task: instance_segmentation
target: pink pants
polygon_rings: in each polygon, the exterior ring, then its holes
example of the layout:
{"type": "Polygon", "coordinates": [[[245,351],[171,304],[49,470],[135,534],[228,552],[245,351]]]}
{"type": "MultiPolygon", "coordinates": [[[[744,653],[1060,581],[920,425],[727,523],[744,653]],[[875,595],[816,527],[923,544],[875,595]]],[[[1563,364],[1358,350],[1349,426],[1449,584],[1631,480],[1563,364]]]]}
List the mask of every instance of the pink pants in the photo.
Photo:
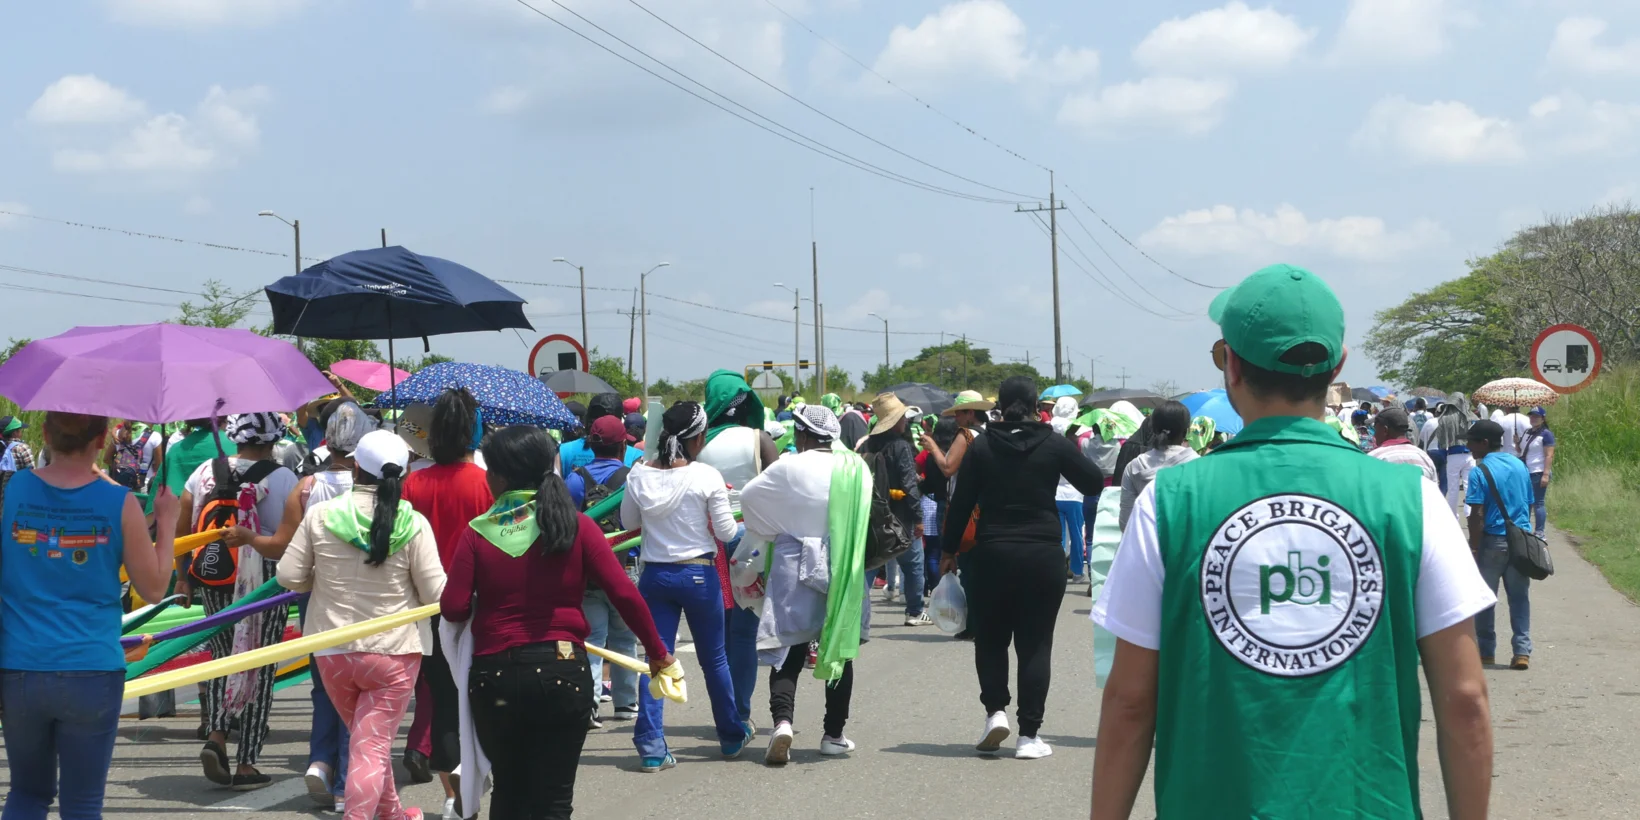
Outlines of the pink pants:
{"type": "Polygon", "coordinates": [[[350,730],[349,762],[345,802],[345,820],[401,820],[405,815],[395,788],[392,761],[392,744],[409,705],[422,660],[420,653],[394,656],[356,652],[317,657],[316,661],[326,689],[338,713],[350,730]]]}

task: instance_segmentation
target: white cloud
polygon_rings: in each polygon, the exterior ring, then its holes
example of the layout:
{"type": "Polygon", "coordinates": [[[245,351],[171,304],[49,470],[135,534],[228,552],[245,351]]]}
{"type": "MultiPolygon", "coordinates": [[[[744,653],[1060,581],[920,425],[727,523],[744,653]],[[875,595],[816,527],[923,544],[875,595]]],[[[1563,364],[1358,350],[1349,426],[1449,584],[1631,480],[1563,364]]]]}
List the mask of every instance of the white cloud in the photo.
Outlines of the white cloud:
{"type": "Polygon", "coordinates": [[[925,264],[925,260],[922,254],[917,252],[905,252],[899,254],[896,259],[896,263],[899,267],[912,270],[919,270],[923,268],[925,264]]]}
{"type": "Polygon", "coordinates": [[[924,17],[915,28],[900,24],[891,31],[887,45],[875,60],[874,69],[899,84],[922,89],[931,89],[978,81],[1014,83],[1026,80],[1061,86],[1085,83],[1097,76],[1100,55],[1093,49],[1063,47],[1050,58],[1042,58],[1029,49],[1026,25],[1003,0],[960,0],[924,17]]]}
{"type": "Polygon", "coordinates": [[[1529,108],[1530,124],[1549,150],[1557,154],[1625,154],[1633,152],[1640,134],[1640,105],[1599,100],[1589,101],[1571,92],[1542,98],[1529,108]]]}
{"type": "Polygon", "coordinates": [[[0,201],[0,210],[11,213],[0,213],[0,229],[6,229],[15,227],[23,220],[14,214],[27,214],[31,212],[27,206],[19,202],[0,201]]]}
{"type": "Polygon", "coordinates": [[[942,327],[964,327],[985,318],[989,315],[966,302],[962,302],[952,307],[944,307],[937,313],[942,327]]]}
{"type": "Polygon", "coordinates": [[[1148,77],[1139,81],[1107,86],[1098,91],[1067,96],[1058,113],[1058,121],[1094,133],[1110,131],[1122,126],[1176,130],[1188,133],[1201,133],[1212,129],[1222,119],[1224,106],[1234,92],[1234,83],[1220,79],[1194,79],[1175,77],[1148,77]]]}
{"type": "Polygon", "coordinates": [[[503,115],[512,114],[524,109],[530,102],[532,95],[528,89],[515,85],[505,85],[492,90],[481,103],[481,109],[488,113],[503,115]]]}
{"type": "Polygon", "coordinates": [[[184,213],[195,216],[205,215],[211,213],[214,209],[213,203],[207,198],[201,195],[193,195],[186,200],[183,206],[184,213]]]}
{"type": "Polygon", "coordinates": [[[192,29],[263,26],[299,13],[309,0],[105,0],[110,16],[118,22],[142,26],[192,29]]]}
{"type": "Polygon", "coordinates": [[[1598,205],[1621,206],[1632,204],[1640,190],[1634,183],[1611,186],[1597,201],[1598,205]]]}
{"type": "Polygon", "coordinates": [[[124,91],[90,74],[65,76],[49,85],[30,107],[26,118],[31,122],[44,125],[88,124],[122,122],[142,116],[146,110],[144,104],[124,91]]]}
{"type": "Polygon", "coordinates": [[[1352,0],[1333,52],[1334,59],[1353,63],[1374,64],[1408,64],[1424,62],[1441,55],[1449,45],[1453,28],[1474,25],[1475,18],[1468,8],[1469,0],[1352,0]]]}
{"type": "Polygon", "coordinates": [[[1168,217],[1139,237],[1142,245],[1175,253],[1199,256],[1227,255],[1264,256],[1283,251],[1309,251],[1348,259],[1375,260],[1390,258],[1447,241],[1446,233],[1433,221],[1419,220],[1400,230],[1391,230],[1380,217],[1354,216],[1312,220],[1296,208],[1285,203],[1270,213],[1221,205],[1168,217]]]}
{"type": "Polygon", "coordinates": [[[1262,71],[1281,68],[1293,60],[1315,36],[1315,29],[1305,30],[1294,17],[1281,14],[1272,8],[1253,9],[1240,0],[1234,0],[1223,7],[1200,12],[1186,18],[1173,18],[1158,25],[1134,49],[1133,56],[1138,63],[1151,71],[1164,74],[1211,75],[1223,71],[1253,70],[1262,71]]]}
{"type": "Polygon", "coordinates": [[[267,101],[268,92],[260,86],[230,91],[213,85],[190,117],[173,111],[152,116],[123,131],[46,129],[47,137],[53,142],[52,163],[57,170],[72,173],[129,173],[162,176],[189,175],[234,165],[240,157],[258,147],[260,133],[255,111],[267,101]]]}
{"type": "Polygon", "coordinates": [[[1506,119],[1482,116],[1464,103],[1447,101],[1417,104],[1397,96],[1383,99],[1372,107],[1365,123],[1351,141],[1358,149],[1400,155],[1419,163],[1506,163],[1525,159],[1526,153],[1517,126],[1506,119]]]}
{"type": "Polygon", "coordinates": [[[1558,26],[1548,54],[1549,64],[1585,74],[1640,74],[1640,38],[1631,38],[1623,42],[1607,45],[1596,42],[1608,31],[1608,24],[1599,18],[1573,17],[1562,21],[1558,26]]]}

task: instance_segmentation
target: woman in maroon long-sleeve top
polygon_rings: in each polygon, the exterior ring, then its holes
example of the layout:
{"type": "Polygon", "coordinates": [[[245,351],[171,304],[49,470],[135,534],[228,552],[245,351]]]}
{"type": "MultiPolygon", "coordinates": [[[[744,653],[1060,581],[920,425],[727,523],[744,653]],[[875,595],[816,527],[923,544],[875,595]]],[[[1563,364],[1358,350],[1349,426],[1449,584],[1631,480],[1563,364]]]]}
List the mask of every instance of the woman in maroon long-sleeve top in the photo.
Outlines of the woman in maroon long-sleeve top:
{"type": "Polygon", "coordinates": [[[598,689],[591,677],[583,644],[590,631],[580,606],[589,580],[603,590],[643,644],[653,673],[673,663],[645,604],[596,523],[577,511],[562,479],[556,473],[557,445],[543,430],[515,426],[492,433],[481,446],[496,504],[472,523],[455,548],[441,601],[442,617],[453,622],[473,621],[474,651],[468,686],[476,737],[493,766],[494,786],[490,818],[535,817],[570,818],[576,771],[598,689]]]}

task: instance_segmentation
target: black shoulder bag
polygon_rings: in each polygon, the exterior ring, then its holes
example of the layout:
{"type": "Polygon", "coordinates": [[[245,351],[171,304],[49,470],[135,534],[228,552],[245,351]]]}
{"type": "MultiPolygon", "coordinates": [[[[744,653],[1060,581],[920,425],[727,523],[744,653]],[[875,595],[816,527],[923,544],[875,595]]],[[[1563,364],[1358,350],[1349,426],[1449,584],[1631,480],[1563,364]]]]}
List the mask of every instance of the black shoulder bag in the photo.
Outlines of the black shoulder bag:
{"type": "Polygon", "coordinates": [[[1477,460],[1477,465],[1485,477],[1493,501],[1499,508],[1505,524],[1509,563],[1519,572],[1534,580],[1543,580],[1554,574],[1554,566],[1545,540],[1534,533],[1524,530],[1516,525],[1504,504],[1493,477],[1483,460],[1477,460]]]}

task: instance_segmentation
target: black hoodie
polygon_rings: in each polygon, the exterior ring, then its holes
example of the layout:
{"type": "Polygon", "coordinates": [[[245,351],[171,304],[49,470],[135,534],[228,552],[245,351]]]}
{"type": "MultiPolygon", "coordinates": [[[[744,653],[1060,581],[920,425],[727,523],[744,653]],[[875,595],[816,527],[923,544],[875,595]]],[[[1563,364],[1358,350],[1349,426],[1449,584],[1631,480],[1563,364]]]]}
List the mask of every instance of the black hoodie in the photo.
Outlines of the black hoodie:
{"type": "MultiPolygon", "coordinates": [[[[1103,477],[1098,467],[1081,453],[1079,448],[1063,435],[1055,434],[1049,424],[1033,421],[992,423],[972,444],[962,463],[942,532],[961,533],[976,506],[981,511],[975,536],[982,542],[1037,543],[1060,544],[1061,530],[1055,498],[1060,476],[1082,493],[1096,496],[1103,491],[1103,477]]],[[[956,553],[960,538],[942,538],[944,552],[956,553]]]]}

